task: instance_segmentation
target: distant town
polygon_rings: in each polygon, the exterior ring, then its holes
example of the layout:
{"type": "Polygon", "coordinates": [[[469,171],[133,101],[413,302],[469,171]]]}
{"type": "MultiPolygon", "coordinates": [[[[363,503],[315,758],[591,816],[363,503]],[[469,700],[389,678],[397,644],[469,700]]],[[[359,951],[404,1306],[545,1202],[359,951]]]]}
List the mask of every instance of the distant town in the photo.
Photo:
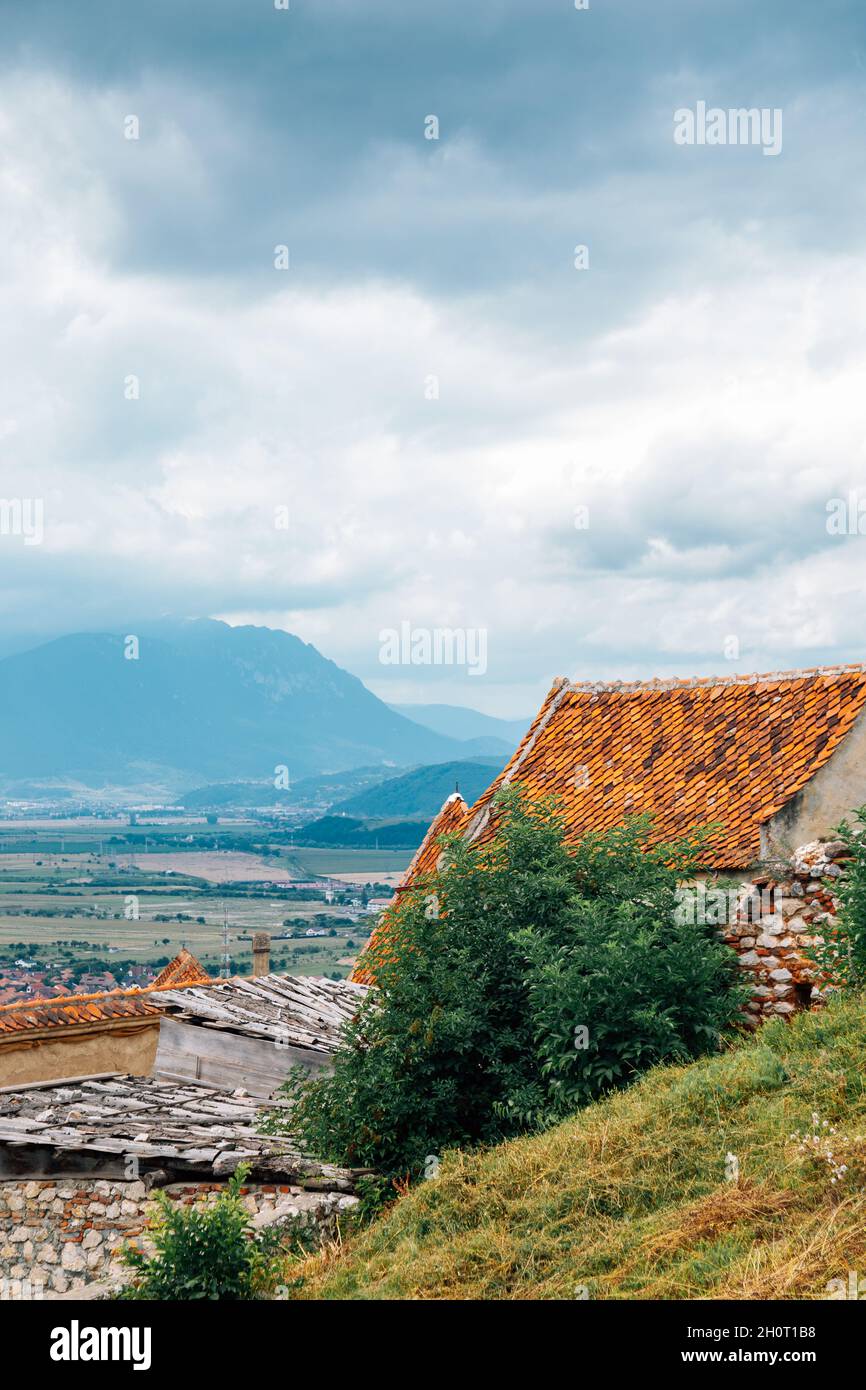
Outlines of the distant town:
{"type": "Polygon", "coordinates": [[[251,973],[253,933],[264,930],[271,936],[275,968],[345,979],[380,913],[391,900],[394,882],[409,860],[409,851],[299,848],[274,818],[253,812],[198,815],[163,806],[97,807],[83,800],[77,806],[7,802],[0,817],[0,1004],[149,985],[180,949],[192,949],[211,977],[251,973]]]}

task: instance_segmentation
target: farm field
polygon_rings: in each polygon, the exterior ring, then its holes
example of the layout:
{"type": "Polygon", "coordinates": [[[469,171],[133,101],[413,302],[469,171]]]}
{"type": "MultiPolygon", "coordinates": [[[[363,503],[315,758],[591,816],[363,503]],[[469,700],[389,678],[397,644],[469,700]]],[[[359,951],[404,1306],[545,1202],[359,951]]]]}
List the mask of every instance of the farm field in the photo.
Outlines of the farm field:
{"type": "MultiPolygon", "coordinates": [[[[1,915],[0,920],[0,955],[5,957],[10,946],[26,941],[27,956],[47,965],[61,962],[57,944],[75,942],[74,957],[112,965],[112,956],[161,969],[184,945],[207,967],[222,973],[223,939],[221,917],[205,924],[153,922],[149,920],[114,922],[79,922],[63,919],[55,924],[1,915]]],[[[346,944],[363,945],[369,936],[370,922],[357,922],[332,937],[272,941],[271,968],[295,974],[348,974],[357,951],[346,944]]],[[[229,941],[231,973],[249,974],[252,966],[251,941],[239,939],[253,930],[282,930],[281,921],[269,921],[258,914],[250,914],[247,922],[239,922],[234,915],[230,918],[229,941]]]]}
{"type": "Polygon", "coordinates": [[[384,881],[383,874],[389,873],[401,876],[411,861],[414,851],[408,850],[389,850],[338,848],[292,848],[284,852],[284,856],[300,875],[313,874],[332,875],[363,883],[373,879],[384,881]]]}
{"type": "Polygon", "coordinates": [[[151,873],[179,873],[202,878],[215,883],[269,881],[288,881],[300,875],[293,874],[282,864],[264,859],[250,853],[225,850],[210,851],[170,852],[154,852],[123,854],[117,856],[117,861],[151,873]]]}
{"type": "Polygon", "coordinates": [[[268,856],[242,850],[156,848],[160,837],[150,827],[148,852],[87,844],[88,835],[63,835],[64,853],[59,852],[60,838],[55,827],[32,831],[37,847],[24,849],[0,829],[0,984],[26,986],[29,970],[40,993],[40,978],[74,989],[82,975],[113,974],[118,985],[145,981],[186,945],[212,973],[223,973],[223,921],[227,920],[231,972],[248,974],[252,967],[251,935],[263,929],[272,935],[271,968],[285,972],[346,977],[375,920],[349,907],[347,897],[392,880],[385,866],[408,860],[408,856],[374,851],[288,851],[282,846],[268,856]],[[313,893],[262,886],[322,875],[335,875],[349,866],[346,900],[329,903],[313,893]],[[280,931],[305,932],[308,928],[329,933],[313,938],[274,939],[280,931]]]}
{"type": "MultiPolygon", "coordinates": [[[[342,871],[335,876],[343,883],[351,887],[361,887],[370,881],[370,873],[349,873],[342,871]]],[[[376,882],[395,888],[401,881],[404,875],[404,870],[390,872],[382,870],[376,872],[376,882]]]]}

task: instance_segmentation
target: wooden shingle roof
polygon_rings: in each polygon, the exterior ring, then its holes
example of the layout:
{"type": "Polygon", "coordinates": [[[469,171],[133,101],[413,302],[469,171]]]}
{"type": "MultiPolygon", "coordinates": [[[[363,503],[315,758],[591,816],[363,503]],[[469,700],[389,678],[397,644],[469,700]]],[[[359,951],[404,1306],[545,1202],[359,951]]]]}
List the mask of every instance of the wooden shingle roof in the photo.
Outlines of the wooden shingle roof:
{"type": "Polygon", "coordinates": [[[336,1049],[341,1039],[344,1025],[353,1018],[367,992],[360,984],[326,978],[272,974],[259,977],[237,977],[201,986],[190,984],[177,989],[163,988],[151,995],[151,1006],[158,1010],[197,1025],[287,1044],[328,1055],[336,1049]]]}
{"type": "MultiPolygon", "coordinates": [[[[354,1172],[309,1158],[290,1137],[264,1134],[262,1101],[240,1089],[230,1092],[192,1083],[186,1084],[150,1077],[118,1075],[0,1089],[0,1172],[4,1177],[62,1172],[69,1168],[94,1175],[114,1167],[118,1176],[124,1174],[130,1159],[136,1159],[141,1177],[154,1168],[205,1181],[230,1175],[241,1161],[250,1163],[254,1181],[289,1182],[321,1191],[352,1191],[354,1172]]],[[[268,1101],[268,1109],[287,1109],[288,1102],[279,1099],[268,1101]]]]}

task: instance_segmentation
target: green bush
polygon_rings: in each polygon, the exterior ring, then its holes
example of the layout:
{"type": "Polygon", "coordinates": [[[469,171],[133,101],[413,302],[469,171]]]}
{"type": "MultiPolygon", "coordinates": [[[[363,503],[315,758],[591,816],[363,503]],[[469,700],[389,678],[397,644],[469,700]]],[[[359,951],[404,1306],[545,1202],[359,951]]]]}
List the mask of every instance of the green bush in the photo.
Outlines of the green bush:
{"type": "Polygon", "coordinates": [[[294,1076],[286,1087],[294,1102],[286,1124],[309,1150],[330,1161],[374,1168],[391,1176],[430,1173],[443,1147],[483,1145],[553,1122],[583,1102],[628,1082],[655,1062],[688,1059],[717,1046],[745,997],[734,956],[710,928],[676,925],[677,883],[694,871],[700,836],[646,851],[649,822],[639,817],[617,831],[586,837],[576,849],[565,846],[562,823],[553,803],[529,804],[512,788],[497,801],[498,829],[493,843],[474,849],[458,837],[443,837],[445,865],[427,884],[405,893],[374,963],[379,988],[366,999],[337,1054],[332,1074],[313,1079],[294,1076]]]}
{"type": "Polygon", "coordinates": [[[239,1196],[249,1169],[241,1165],[213,1204],[200,1203],[187,1206],[172,1202],[163,1191],[155,1195],[160,1210],[151,1233],[156,1252],[151,1258],[135,1247],[127,1247],[123,1257],[126,1264],[135,1271],[135,1282],[123,1292],[123,1298],[147,1300],[249,1300],[268,1295],[278,1281],[280,1268],[274,1252],[272,1238],[254,1239],[250,1232],[250,1217],[239,1196]]]}
{"type": "Polygon", "coordinates": [[[845,875],[827,883],[839,903],[835,923],[815,925],[823,940],[809,949],[808,955],[818,967],[822,982],[847,990],[866,985],[866,805],[855,812],[855,825],[844,820],[833,833],[847,845],[851,857],[845,861],[845,875]]]}

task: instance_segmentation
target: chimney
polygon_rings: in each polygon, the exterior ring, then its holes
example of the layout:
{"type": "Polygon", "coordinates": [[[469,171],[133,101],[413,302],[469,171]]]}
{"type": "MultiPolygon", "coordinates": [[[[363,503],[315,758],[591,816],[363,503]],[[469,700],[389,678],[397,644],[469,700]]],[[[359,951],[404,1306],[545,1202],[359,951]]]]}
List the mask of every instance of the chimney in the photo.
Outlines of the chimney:
{"type": "Polygon", "coordinates": [[[270,967],[270,935],[266,932],[256,932],[253,937],[253,978],[268,975],[270,967]]]}

